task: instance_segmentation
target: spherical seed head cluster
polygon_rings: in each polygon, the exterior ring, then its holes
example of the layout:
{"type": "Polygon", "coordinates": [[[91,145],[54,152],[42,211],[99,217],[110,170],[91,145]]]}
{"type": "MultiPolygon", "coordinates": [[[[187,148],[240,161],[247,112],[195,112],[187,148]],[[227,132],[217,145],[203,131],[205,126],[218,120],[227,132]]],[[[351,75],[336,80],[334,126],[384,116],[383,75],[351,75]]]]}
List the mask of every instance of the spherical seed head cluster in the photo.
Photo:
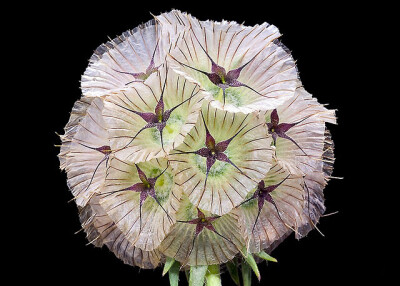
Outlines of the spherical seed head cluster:
{"type": "Polygon", "coordinates": [[[154,268],[173,258],[184,266],[225,264],[238,256],[270,252],[292,232],[299,239],[315,227],[325,210],[323,190],[332,172],[333,146],[326,123],[336,124],[335,112],[324,107],[304,89],[299,78],[295,62],[287,48],[278,40],[280,33],[276,27],[266,23],[250,27],[231,22],[201,21],[188,14],[174,10],[157,16],[152,20],[100,46],[95,52],[82,78],[82,98],[75,103],[69,121],[61,138],[60,167],[67,172],[67,182],[79,209],[80,220],[90,242],[96,246],[106,245],[116,256],[128,264],[145,268],[154,268]]]}

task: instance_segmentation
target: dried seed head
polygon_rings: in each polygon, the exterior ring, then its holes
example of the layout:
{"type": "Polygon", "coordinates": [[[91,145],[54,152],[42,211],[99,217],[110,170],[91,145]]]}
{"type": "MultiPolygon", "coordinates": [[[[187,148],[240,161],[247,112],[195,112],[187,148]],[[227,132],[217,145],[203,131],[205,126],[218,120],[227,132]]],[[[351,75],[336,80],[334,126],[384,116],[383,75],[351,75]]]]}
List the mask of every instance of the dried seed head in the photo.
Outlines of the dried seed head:
{"type": "MultiPolygon", "coordinates": [[[[154,17],[155,19],[100,46],[92,57],[82,79],[83,97],[75,103],[70,119],[61,138],[60,167],[67,172],[68,183],[80,212],[80,221],[90,243],[100,247],[104,244],[125,263],[143,268],[154,268],[166,260],[165,272],[173,270],[176,277],[179,266],[213,266],[196,268],[200,272],[218,273],[218,264],[232,262],[239,253],[260,279],[260,275],[252,252],[268,260],[266,252],[270,252],[292,232],[300,239],[315,227],[325,210],[323,190],[332,173],[334,160],[333,144],[325,123],[336,123],[335,113],[321,105],[304,90],[298,78],[297,69],[288,49],[277,40],[280,35],[277,28],[266,23],[250,27],[231,22],[200,21],[188,14],[175,10],[154,17]]],[[[243,268],[243,275],[247,277],[247,270],[243,268]]]]}

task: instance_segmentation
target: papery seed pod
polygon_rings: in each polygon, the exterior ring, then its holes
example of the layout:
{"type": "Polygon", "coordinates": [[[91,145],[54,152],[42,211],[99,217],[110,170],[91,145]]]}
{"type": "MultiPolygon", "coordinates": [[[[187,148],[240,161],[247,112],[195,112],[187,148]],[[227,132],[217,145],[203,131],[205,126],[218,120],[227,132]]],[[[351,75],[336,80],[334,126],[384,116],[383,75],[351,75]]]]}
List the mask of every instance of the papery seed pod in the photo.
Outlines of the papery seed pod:
{"type": "Polygon", "coordinates": [[[318,162],[317,167],[313,172],[307,173],[304,177],[304,187],[307,197],[306,205],[303,211],[309,219],[309,224],[303,225],[299,232],[304,236],[311,230],[315,228],[320,218],[325,213],[324,197],[323,190],[327,184],[333,171],[334,155],[334,147],[329,130],[325,128],[325,139],[322,160],[318,162]]]}
{"type": "Polygon", "coordinates": [[[164,67],[148,79],[146,83],[134,83],[128,88],[107,97],[105,101],[104,116],[108,129],[111,145],[117,157],[132,162],[139,162],[165,156],[169,151],[182,142],[197,120],[205,93],[197,84],[193,84],[166,67],[164,67]]]}
{"type": "Polygon", "coordinates": [[[226,214],[222,216],[211,215],[210,213],[197,208],[191,203],[186,195],[183,195],[181,200],[179,209],[176,214],[177,222],[161,245],[160,250],[169,257],[173,257],[184,265],[205,265],[220,264],[229,261],[239,252],[243,245],[237,224],[237,216],[233,213],[226,214]]]}
{"type": "Polygon", "coordinates": [[[208,103],[203,106],[201,116],[182,144],[174,149],[169,157],[171,164],[174,169],[176,182],[188,196],[190,201],[197,207],[215,214],[221,215],[226,213],[241,203],[249,192],[254,188],[259,180],[263,179],[271,166],[272,157],[271,138],[263,127],[263,122],[254,114],[232,113],[214,108],[208,103]]]}
{"type": "Polygon", "coordinates": [[[134,266],[138,266],[145,269],[151,269],[156,268],[163,259],[163,255],[157,250],[147,251],[142,250],[132,245],[129,241],[122,233],[110,218],[99,203],[100,195],[93,195],[86,205],[80,209],[80,219],[83,228],[87,235],[88,241],[98,247],[105,245],[120,259],[125,263],[134,266]]]}
{"type": "Polygon", "coordinates": [[[260,113],[264,116],[266,124],[265,127],[273,138],[273,144],[276,148],[275,152],[275,156],[280,165],[293,174],[303,175],[311,172],[315,169],[322,157],[325,139],[325,123],[336,124],[335,110],[329,110],[322,105],[306,91],[303,87],[299,86],[296,90],[295,96],[275,109],[260,113]]]}
{"type": "Polygon", "coordinates": [[[178,204],[181,193],[179,189],[175,186],[173,174],[167,160],[163,159],[154,159],[147,162],[136,164],[130,164],[113,157],[111,160],[104,187],[101,192],[100,197],[100,204],[108,215],[115,223],[130,243],[135,246],[146,251],[153,250],[157,247],[168,233],[171,226],[175,221],[175,213],[179,206],[178,204]]]}
{"type": "MultiPolygon", "coordinates": [[[[103,108],[103,102],[101,98],[95,98],[87,109],[83,117],[74,119],[79,122],[75,125],[73,138],[69,136],[70,129],[63,138],[63,144],[61,148],[62,165],[65,166],[65,170],[68,178],[67,182],[70,189],[78,206],[85,206],[92,195],[99,191],[104,181],[107,165],[111,151],[109,146],[108,133],[101,113],[103,108]]],[[[86,99],[80,102],[87,102],[86,99]]],[[[80,104],[78,102],[75,106],[80,104]]]]}
{"type": "Polygon", "coordinates": [[[58,157],[60,161],[60,169],[64,170],[66,166],[66,158],[69,154],[70,145],[72,141],[72,139],[75,134],[80,122],[86,114],[88,108],[92,102],[93,98],[83,98],[75,102],[71,112],[70,117],[68,122],[64,128],[64,134],[60,135],[61,143],[62,143],[58,157]]]}
{"type": "Polygon", "coordinates": [[[303,178],[300,176],[292,175],[276,163],[267,174],[265,179],[261,180],[256,188],[249,194],[244,202],[237,209],[237,213],[239,217],[239,223],[242,234],[246,241],[246,245],[251,253],[256,253],[269,248],[277,241],[279,241],[293,231],[297,233],[300,226],[307,223],[307,219],[303,211],[306,200],[305,190],[303,188],[303,178]]]}
{"type": "Polygon", "coordinates": [[[164,59],[170,45],[168,34],[164,34],[158,24],[153,20],[143,24],[132,30],[128,30],[121,35],[98,47],[90,59],[89,65],[82,76],[81,85],[83,96],[94,97],[106,95],[109,91],[121,89],[133,82],[144,82],[149,76],[157,71],[159,66],[164,63],[164,59]]]}
{"type": "MultiPolygon", "coordinates": [[[[298,76],[294,60],[286,48],[277,41],[280,35],[277,28],[266,23],[252,27],[248,27],[231,22],[196,21],[190,15],[182,14],[178,16],[174,13],[176,19],[186,18],[186,21],[180,21],[186,29],[179,36],[171,51],[169,61],[172,68],[192,81],[198,83],[211,94],[207,99],[211,101],[212,106],[233,112],[241,112],[248,113],[253,111],[271,109],[276,107],[292,96],[296,87],[298,76]]],[[[162,17],[174,18],[170,14],[162,17]]]]}

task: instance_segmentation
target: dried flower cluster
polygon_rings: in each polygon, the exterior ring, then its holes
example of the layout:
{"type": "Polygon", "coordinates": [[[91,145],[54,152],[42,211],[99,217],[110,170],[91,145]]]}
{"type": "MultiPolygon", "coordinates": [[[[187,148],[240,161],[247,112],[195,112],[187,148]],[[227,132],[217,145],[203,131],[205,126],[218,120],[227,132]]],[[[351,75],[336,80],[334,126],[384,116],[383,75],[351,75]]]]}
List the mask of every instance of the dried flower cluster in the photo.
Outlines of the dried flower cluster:
{"type": "Polygon", "coordinates": [[[105,245],[125,263],[143,268],[154,268],[165,263],[164,272],[170,271],[171,284],[178,269],[190,269],[190,277],[219,276],[218,265],[225,264],[236,282],[235,267],[241,264],[243,280],[251,267],[259,278],[255,256],[269,260],[274,260],[268,254],[293,231],[299,239],[315,227],[325,210],[323,190],[332,172],[333,158],[333,144],[324,123],[336,123],[335,112],[324,107],[304,89],[299,78],[295,62],[287,48],[278,40],[280,33],[276,27],[267,23],[250,27],[231,22],[200,21],[188,14],[175,10],[158,16],[152,20],[98,47],[82,77],[82,98],[75,103],[65,131],[59,156],[61,168],[66,171],[68,186],[79,209],[80,220],[90,242],[99,247],[105,245]]]}

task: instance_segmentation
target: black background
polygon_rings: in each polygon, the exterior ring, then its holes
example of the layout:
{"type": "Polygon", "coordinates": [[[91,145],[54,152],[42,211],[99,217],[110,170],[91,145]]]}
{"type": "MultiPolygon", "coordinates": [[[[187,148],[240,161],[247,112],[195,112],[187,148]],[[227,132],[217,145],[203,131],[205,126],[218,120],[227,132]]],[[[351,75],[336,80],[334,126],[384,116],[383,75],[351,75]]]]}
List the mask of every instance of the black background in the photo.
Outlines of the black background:
{"type": "MultiPolygon", "coordinates": [[[[334,215],[322,218],[319,227],[325,237],[314,231],[298,242],[292,235],[272,253],[279,263],[260,264],[262,277],[260,285],[294,284],[299,285],[317,285],[325,283],[370,282],[374,280],[381,281],[387,278],[389,261],[384,258],[389,255],[384,241],[379,199],[374,194],[376,183],[373,178],[373,157],[367,152],[365,138],[371,138],[373,126],[361,118],[372,117],[371,107],[367,107],[370,90],[364,88],[372,83],[368,77],[370,54],[364,50],[375,42],[366,40],[375,33],[370,7],[364,5],[355,7],[331,2],[312,5],[299,4],[295,5],[281,1],[277,3],[256,3],[248,1],[238,4],[228,1],[199,1],[183,4],[157,3],[151,0],[140,4],[111,1],[103,4],[97,3],[74,5],[61,3],[51,6],[35,6],[41,11],[31,15],[25,26],[35,56],[30,60],[30,75],[39,79],[32,87],[34,96],[28,104],[35,104],[36,116],[40,125],[35,126],[35,142],[40,143],[31,168],[35,178],[29,191],[33,198],[27,202],[35,208],[21,210],[29,218],[23,229],[22,258],[19,254],[14,265],[18,268],[23,260],[24,269],[30,269],[28,277],[32,282],[73,283],[77,285],[104,285],[111,282],[115,285],[138,285],[147,284],[168,285],[168,277],[161,278],[161,269],[151,270],[142,270],[125,265],[105,248],[101,249],[88,245],[84,233],[73,234],[80,229],[76,206],[72,203],[67,203],[72,197],[66,186],[66,175],[59,170],[57,155],[59,140],[55,132],[62,133],[74,102],[81,97],[79,80],[87,65],[90,57],[97,46],[123,32],[151,19],[150,12],[156,15],[174,8],[189,12],[201,20],[232,20],[249,25],[259,24],[265,21],[278,27],[282,34],[281,40],[291,51],[297,62],[303,86],[322,103],[329,103],[328,108],[337,109],[338,126],[329,126],[336,146],[335,176],[345,179],[332,179],[325,190],[327,213],[338,212],[334,215]]],[[[233,285],[228,276],[223,274],[223,285],[233,285]]],[[[22,275],[13,277],[16,281],[27,278],[22,275]]],[[[184,274],[180,283],[186,285],[184,274]]],[[[259,284],[253,276],[254,285],[259,284]]]]}

